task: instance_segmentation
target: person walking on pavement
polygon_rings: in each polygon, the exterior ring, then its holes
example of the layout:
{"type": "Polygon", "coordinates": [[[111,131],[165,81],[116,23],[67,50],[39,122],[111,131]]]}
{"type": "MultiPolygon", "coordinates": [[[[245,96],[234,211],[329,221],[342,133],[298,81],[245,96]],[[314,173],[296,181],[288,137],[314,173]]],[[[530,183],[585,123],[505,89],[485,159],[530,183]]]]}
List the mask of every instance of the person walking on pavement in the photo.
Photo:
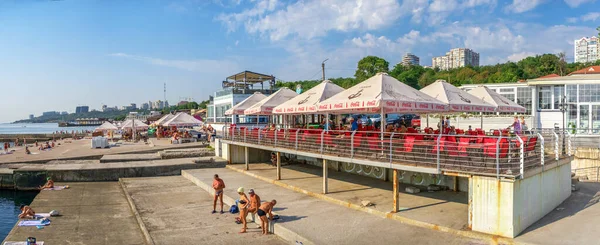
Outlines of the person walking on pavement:
{"type": "Polygon", "coordinates": [[[248,212],[252,214],[253,222],[255,216],[254,216],[258,210],[259,207],[261,203],[260,197],[255,193],[253,189],[250,189],[249,192],[249,197],[250,201],[248,209],[248,212]]]}
{"type": "Polygon", "coordinates": [[[218,174],[215,174],[212,186],[215,192],[214,196],[213,205],[213,209],[212,214],[216,213],[216,207],[217,199],[221,200],[220,201],[220,206],[221,210],[220,213],[222,214],[224,213],[223,208],[223,191],[225,187],[224,181],[220,178],[219,178],[218,174]]]}

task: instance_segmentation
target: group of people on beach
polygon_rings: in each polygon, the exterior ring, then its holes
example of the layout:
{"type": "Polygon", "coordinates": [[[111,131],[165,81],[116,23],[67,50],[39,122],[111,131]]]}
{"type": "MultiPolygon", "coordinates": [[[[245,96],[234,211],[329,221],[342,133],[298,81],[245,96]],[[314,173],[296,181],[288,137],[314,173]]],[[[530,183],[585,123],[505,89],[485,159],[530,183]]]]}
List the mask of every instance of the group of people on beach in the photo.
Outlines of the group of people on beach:
{"type": "MultiPolygon", "coordinates": [[[[18,216],[18,218],[23,219],[31,219],[35,218],[35,211],[29,206],[21,203],[20,208],[19,208],[21,212],[18,216]]],[[[54,188],[54,182],[51,177],[46,177],[46,182],[43,186],[39,186],[38,190],[50,189],[54,188]]]]}
{"type": "MultiPolygon", "coordinates": [[[[258,215],[261,221],[260,227],[262,230],[262,234],[268,235],[269,231],[269,221],[272,221],[274,217],[272,213],[273,208],[277,203],[276,199],[269,202],[261,202],[260,198],[253,189],[250,189],[247,196],[243,187],[239,187],[237,190],[239,198],[236,204],[239,210],[239,220],[243,227],[239,233],[247,233],[247,218],[248,214],[256,215],[258,215]]],[[[215,173],[212,187],[214,190],[213,209],[212,214],[217,213],[216,209],[217,201],[220,200],[220,213],[223,214],[223,192],[225,188],[224,181],[215,173]]]]}

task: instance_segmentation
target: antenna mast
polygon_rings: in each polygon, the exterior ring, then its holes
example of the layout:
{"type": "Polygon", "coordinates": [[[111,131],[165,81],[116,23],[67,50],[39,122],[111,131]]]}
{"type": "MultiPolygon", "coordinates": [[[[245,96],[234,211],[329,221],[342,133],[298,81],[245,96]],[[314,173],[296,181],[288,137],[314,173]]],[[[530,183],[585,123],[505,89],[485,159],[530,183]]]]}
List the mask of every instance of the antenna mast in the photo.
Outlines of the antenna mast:
{"type": "Polygon", "coordinates": [[[164,84],[164,100],[166,103],[166,81],[164,84]]]}

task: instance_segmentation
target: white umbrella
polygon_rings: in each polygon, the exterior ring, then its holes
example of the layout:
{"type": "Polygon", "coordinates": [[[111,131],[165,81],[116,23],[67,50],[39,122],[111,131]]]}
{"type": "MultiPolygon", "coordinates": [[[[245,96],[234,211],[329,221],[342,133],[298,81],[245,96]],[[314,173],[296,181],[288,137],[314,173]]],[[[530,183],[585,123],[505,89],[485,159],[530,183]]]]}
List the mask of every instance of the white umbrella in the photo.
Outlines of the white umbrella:
{"type": "Polygon", "coordinates": [[[225,115],[243,115],[245,110],[249,108],[255,104],[266,98],[267,96],[259,92],[255,92],[255,93],[242,101],[226,111],[225,110],[225,115]]]}
{"type": "Polygon", "coordinates": [[[380,112],[381,114],[390,113],[419,112],[438,112],[447,111],[448,107],[443,103],[401,82],[385,73],[379,73],[374,76],[366,80],[319,103],[317,110],[323,112],[353,113],[358,112],[375,113],[380,112]]]}
{"type": "MultiPolygon", "coordinates": [[[[477,97],[481,99],[487,103],[495,106],[497,112],[510,112],[525,113],[527,109],[513,101],[508,99],[483,85],[481,85],[468,92],[472,95],[477,97]]],[[[480,127],[483,128],[483,114],[481,114],[481,123],[480,127]]]]}
{"type": "Polygon", "coordinates": [[[95,131],[105,131],[118,130],[118,127],[109,122],[105,122],[100,126],[95,129],[95,131]]]}
{"type": "Polygon", "coordinates": [[[172,118],[175,115],[168,113],[170,114],[167,114],[162,117],[158,120],[153,123],[155,125],[160,125],[164,122],[172,118]]]}
{"type": "Polygon", "coordinates": [[[170,119],[162,124],[164,126],[170,127],[172,126],[181,127],[202,126],[203,122],[186,113],[178,113],[170,119]]]}
{"type": "Polygon", "coordinates": [[[148,125],[137,119],[128,119],[122,123],[121,129],[147,129],[148,127],[148,125]]]}
{"type": "Polygon", "coordinates": [[[318,85],[303,93],[297,96],[292,99],[285,102],[278,106],[273,109],[273,114],[308,114],[317,112],[317,104],[343,91],[343,88],[335,84],[329,80],[325,80],[318,85]]]}
{"type": "Polygon", "coordinates": [[[481,85],[469,91],[468,93],[497,108],[496,111],[499,112],[510,112],[525,113],[527,109],[513,101],[508,99],[494,91],[485,86],[481,85]]]}
{"type": "Polygon", "coordinates": [[[253,105],[244,111],[244,115],[271,115],[273,111],[273,108],[287,101],[292,99],[298,95],[297,93],[287,88],[281,88],[276,92],[253,105]]]}
{"type": "Polygon", "coordinates": [[[496,108],[494,105],[489,104],[465,91],[458,88],[448,83],[444,80],[438,80],[433,83],[420,90],[422,92],[436,99],[449,106],[449,110],[455,112],[494,112],[496,108]]]}

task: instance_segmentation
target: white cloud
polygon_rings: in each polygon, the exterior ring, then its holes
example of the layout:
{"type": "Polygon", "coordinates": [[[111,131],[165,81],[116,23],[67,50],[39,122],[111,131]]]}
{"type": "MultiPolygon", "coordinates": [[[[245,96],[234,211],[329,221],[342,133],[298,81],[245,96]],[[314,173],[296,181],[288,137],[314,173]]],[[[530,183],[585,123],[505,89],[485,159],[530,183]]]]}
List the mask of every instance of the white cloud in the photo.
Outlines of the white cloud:
{"type": "Polygon", "coordinates": [[[566,19],[566,22],[569,23],[575,23],[579,20],[578,19],[577,17],[570,17],[566,19]]]}
{"type": "Polygon", "coordinates": [[[535,8],[544,2],[544,0],[513,0],[513,3],[507,6],[506,9],[509,12],[517,13],[521,13],[529,11],[535,8]]]}
{"type": "Polygon", "coordinates": [[[108,55],[110,56],[124,58],[142,62],[153,65],[173,68],[195,72],[199,72],[214,73],[214,72],[225,68],[229,70],[235,71],[239,70],[239,65],[235,62],[224,60],[211,60],[207,59],[185,60],[174,60],[164,59],[142,56],[134,55],[123,53],[113,53],[108,55]]]}
{"type": "Polygon", "coordinates": [[[595,21],[600,18],[600,12],[591,12],[587,14],[586,14],[583,16],[581,18],[582,21],[595,21]]]}
{"type": "Polygon", "coordinates": [[[564,2],[572,8],[575,8],[580,6],[581,4],[594,2],[597,0],[564,0],[564,2]]]}
{"type": "Polygon", "coordinates": [[[218,19],[226,24],[232,30],[243,22],[247,33],[267,35],[271,40],[276,41],[291,36],[296,36],[306,39],[323,36],[330,31],[375,30],[391,24],[400,17],[400,6],[396,0],[358,0],[354,1],[336,0],[315,0],[299,1],[288,5],[283,8],[265,14],[268,10],[262,0],[253,9],[245,10],[240,13],[221,15],[218,19]]]}
{"type": "Polygon", "coordinates": [[[278,0],[257,0],[255,5],[253,8],[247,9],[239,13],[229,14],[220,14],[216,19],[224,23],[227,27],[229,32],[235,31],[241,23],[243,23],[247,21],[251,18],[263,16],[266,12],[272,12],[278,5],[278,0]]]}

